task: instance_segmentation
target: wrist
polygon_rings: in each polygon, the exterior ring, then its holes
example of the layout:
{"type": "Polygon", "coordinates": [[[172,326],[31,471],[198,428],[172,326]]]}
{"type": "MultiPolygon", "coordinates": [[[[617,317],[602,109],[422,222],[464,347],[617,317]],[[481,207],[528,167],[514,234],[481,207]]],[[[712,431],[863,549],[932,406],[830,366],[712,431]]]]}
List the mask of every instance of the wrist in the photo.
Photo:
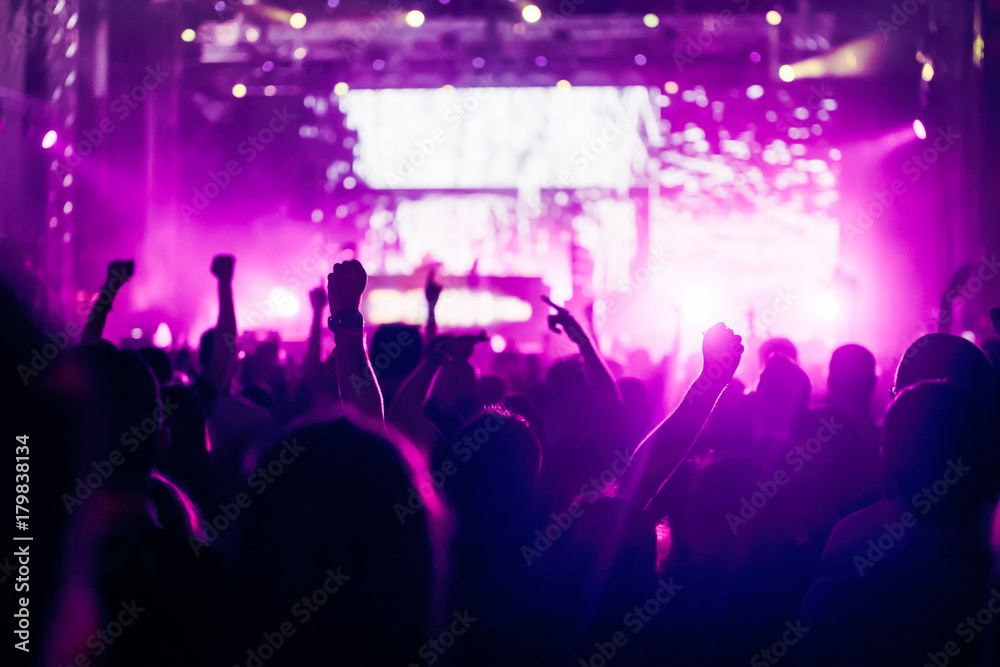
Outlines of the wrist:
{"type": "Polygon", "coordinates": [[[328,326],[331,331],[336,334],[341,333],[363,333],[363,317],[358,309],[349,307],[342,308],[332,313],[328,320],[328,326]]]}

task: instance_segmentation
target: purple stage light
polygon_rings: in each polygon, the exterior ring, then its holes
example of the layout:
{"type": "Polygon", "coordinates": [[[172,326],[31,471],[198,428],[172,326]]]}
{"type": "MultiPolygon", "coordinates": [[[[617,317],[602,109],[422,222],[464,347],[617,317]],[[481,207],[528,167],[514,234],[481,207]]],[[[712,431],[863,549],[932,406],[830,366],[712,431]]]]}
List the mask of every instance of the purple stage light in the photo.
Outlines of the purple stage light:
{"type": "Polygon", "coordinates": [[[913,130],[918,139],[922,140],[926,139],[927,135],[926,129],[921,121],[918,119],[913,121],[913,130]]]}
{"type": "Polygon", "coordinates": [[[56,143],[57,137],[57,133],[53,130],[49,130],[44,136],[41,144],[43,148],[47,149],[52,147],[56,143]]]}

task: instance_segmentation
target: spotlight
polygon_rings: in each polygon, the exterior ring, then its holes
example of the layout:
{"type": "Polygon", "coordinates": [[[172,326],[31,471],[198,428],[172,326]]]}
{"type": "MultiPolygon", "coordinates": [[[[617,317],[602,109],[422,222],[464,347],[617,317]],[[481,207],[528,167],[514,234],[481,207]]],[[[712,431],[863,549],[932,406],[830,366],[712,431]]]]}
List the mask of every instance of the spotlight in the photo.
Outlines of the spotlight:
{"type": "Polygon", "coordinates": [[[304,14],[300,12],[296,12],[291,15],[289,19],[289,24],[292,28],[296,29],[300,29],[304,27],[307,22],[307,18],[304,14]]]}
{"type": "Polygon", "coordinates": [[[557,81],[556,86],[558,88],[562,88],[566,89],[571,87],[571,83],[567,80],[564,79],[557,81]]]}
{"type": "Polygon", "coordinates": [[[762,86],[754,84],[756,85],[752,85],[747,89],[746,94],[749,99],[757,99],[761,97],[764,93],[762,86]]]}
{"type": "Polygon", "coordinates": [[[187,28],[182,31],[181,35],[181,39],[185,42],[193,42],[196,36],[195,30],[191,28],[187,28]]]}
{"type": "Polygon", "coordinates": [[[57,133],[53,130],[49,130],[43,137],[41,144],[43,148],[47,149],[51,147],[56,143],[57,137],[57,133]]]}
{"type": "Polygon", "coordinates": [[[789,82],[794,81],[795,77],[795,72],[791,65],[782,65],[779,69],[779,77],[782,81],[789,82]]]}
{"type": "Polygon", "coordinates": [[[678,84],[673,81],[669,81],[664,85],[664,89],[667,94],[675,94],[678,92],[679,88],[678,84]]]}
{"type": "Polygon", "coordinates": [[[781,15],[778,11],[772,10],[766,13],[765,17],[767,22],[771,25],[777,26],[781,23],[782,19],[781,15]]]}
{"type": "Polygon", "coordinates": [[[651,14],[646,14],[643,18],[643,22],[647,27],[652,28],[656,28],[659,24],[659,19],[657,15],[649,13],[651,14]]]}
{"type": "Polygon", "coordinates": [[[237,98],[241,98],[245,97],[247,93],[247,89],[245,85],[241,83],[236,83],[232,88],[232,92],[233,96],[237,98]]]}
{"type": "Polygon", "coordinates": [[[340,96],[345,95],[349,90],[349,85],[345,82],[338,82],[334,87],[333,91],[335,95],[340,96]]]}
{"type": "Polygon", "coordinates": [[[525,21],[529,23],[534,23],[540,20],[542,15],[541,11],[537,6],[529,4],[522,9],[522,16],[525,21]]]}
{"type": "Polygon", "coordinates": [[[913,128],[914,132],[918,139],[923,140],[927,138],[927,133],[925,127],[921,121],[918,119],[913,121],[913,128]]]}
{"type": "Polygon", "coordinates": [[[840,310],[840,306],[837,300],[829,296],[821,298],[816,305],[820,317],[827,320],[834,320],[838,315],[840,310]]]}
{"type": "Polygon", "coordinates": [[[406,14],[405,20],[408,26],[416,28],[422,26],[425,21],[425,16],[420,10],[412,10],[406,14]]]}
{"type": "Polygon", "coordinates": [[[934,69],[932,63],[929,61],[925,61],[922,67],[921,73],[921,77],[923,81],[928,82],[932,80],[934,75],[934,69]]]}

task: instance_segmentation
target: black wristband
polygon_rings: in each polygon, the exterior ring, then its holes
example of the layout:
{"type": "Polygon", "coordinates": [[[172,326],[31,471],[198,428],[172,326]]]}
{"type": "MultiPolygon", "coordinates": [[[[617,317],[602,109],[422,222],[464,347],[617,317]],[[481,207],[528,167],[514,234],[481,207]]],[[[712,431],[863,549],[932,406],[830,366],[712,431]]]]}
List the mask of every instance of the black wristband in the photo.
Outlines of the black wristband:
{"type": "Polygon", "coordinates": [[[360,331],[363,329],[363,315],[357,310],[349,308],[339,310],[328,318],[328,328],[335,333],[339,330],[352,329],[360,331]]]}

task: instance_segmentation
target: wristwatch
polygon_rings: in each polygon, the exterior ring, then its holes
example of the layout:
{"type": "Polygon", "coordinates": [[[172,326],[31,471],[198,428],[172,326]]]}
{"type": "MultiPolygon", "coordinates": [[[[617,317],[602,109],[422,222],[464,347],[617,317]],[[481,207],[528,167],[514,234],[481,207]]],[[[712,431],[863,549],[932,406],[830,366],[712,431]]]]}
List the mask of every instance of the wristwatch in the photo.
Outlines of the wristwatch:
{"type": "Polygon", "coordinates": [[[363,329],[363,316],[359,311],[351,308],[346,308],[340,310],[333,314],[328,318],[328,326],[331,331],[335,333],[347,330],[354,330],[360,333],[363,329]]]}

